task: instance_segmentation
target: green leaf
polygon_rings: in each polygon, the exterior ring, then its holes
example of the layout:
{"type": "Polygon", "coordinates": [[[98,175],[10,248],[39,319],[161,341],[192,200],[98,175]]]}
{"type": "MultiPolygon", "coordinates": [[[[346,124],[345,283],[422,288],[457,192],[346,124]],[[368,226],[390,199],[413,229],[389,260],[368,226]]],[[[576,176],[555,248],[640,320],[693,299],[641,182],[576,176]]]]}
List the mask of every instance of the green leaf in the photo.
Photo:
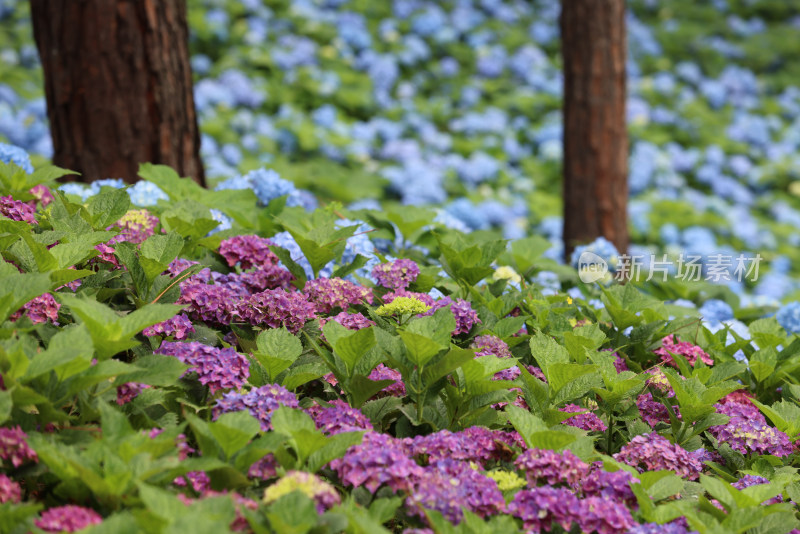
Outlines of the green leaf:
{"type": "Polygon", "coordinates": [[[31,362],[23,380],[28,381],[51,371],[55,370],[59,381],[62,381],[88,368],[91,364],[92,357],[94,353],[92,340],[85,325],[76,325],[64,329],[51,338],[48,348],[34,357],[31,362]]]}
{"type": "Polygon", "coordinates": [[[291,258],[291,254],[287,249],[276,246],[270,246],[269,248],[280,260],[284,265],[292,274],[299,283],[301,288],[305,285],[307,278],[305,271],[302,267],[291,258]]]}
{"type": "Polygon", "coordinates": [[[427,337],[407,331],[402,330],[398,333],[406,348],[409,357],[418,367],[422,367],[432,359],[437,354],[446,347],[441,345],[433,340],[427,337]]]}
{"type": "Polygon", "coordinates": [[[162,264],[168,264],[178,256],[184,245],[184,240],[177,232],[170,232],[165,235],[155,235],[151,236],[141,244],[140,252],[142,257],[148,258],[162,264]]]}
{"type": "Polygon", "coordinates": [[[12,392],[8,390],[0,390],[0,425],[4,424],[9,418],[11,414],[12,406],[13,408],[12,392]]]}
{"type": "Polygon", "coordinates": [[[352,398],[352,404],[354,408],[360,408],[363,403],[385,388],[394,383],[392,380],[379,380],[375,381],[371,380],[364,375],[356,374],[350,380],[347,388],[352,398]]]}
{"type": "Polygon", "coordinates": [[[109,188],[90,198],[87,207],[92,223],[92,227],[98,230],[105,230],[106,228],[126,214],[131,204],[130,197],[125,189],[115,189],[109,188]]]}
{"type": "Polygon", "coordinates": [[[368,327],[354,332],[346,336],[339,337],[333,344],[335,354],[341,358],[346,364],[349,376],[352,376],[356,365],[361,358],[376,345],[376,341],[373,327],[368,327]]]}
{"type": "Polygon", "coordinates": [[[528,272],[540,258],[552,245],[548,240],[540,236],[536,235],[525,238],[512,241],[510,246],[512,258],[514,259],[518,272],[524,274],[528,272]]]}
{"type": "Polygon", "coordinates": [[[547,334],[537,333],[529,340],[531,352],[548,380],[550,383],[549,369],[551,365],[558,363],[566,364],[570,362],[570,356],[566,349],[560,345],[547,334]]]}
{"type": "Polygon", "coordinates": [[[138,358],[130,367],[130,371],[121,376],[116,385],[126,382],[134,382],[147,384],[153,386],[169,387],[175,385],[180,377],[189,369],[188,365],[173,357],[161,355],[149,355],[138,358]]]}
{"type": "Polygon", "coordinates": [[[326,444],[309,455],[307,462],[307,467],[310,472],[316,472],[334,459],[342,457],[347,450],[352,446],[361,443],[364,432],[344,432],[328,437],[326,444]]]}
{"type": "Polygon", "coordinates": [[[208,423],[209,430],[221,447],[227,458],[230,458],[248,444],[254,436],[260,432],[260,423],[247,411],[242,411],[226,413],[219,416],[215,422],[208,423]]]}
{"type": "Polygon", "coordinates": [[[508,417],[509,421],[519,433],[525,441],[528,447],[532,447],[533,435],[538,432],[543,432],[548,430],[547,426],[542,419],[510,403],[505,409],[505,412],[508,417]]]}

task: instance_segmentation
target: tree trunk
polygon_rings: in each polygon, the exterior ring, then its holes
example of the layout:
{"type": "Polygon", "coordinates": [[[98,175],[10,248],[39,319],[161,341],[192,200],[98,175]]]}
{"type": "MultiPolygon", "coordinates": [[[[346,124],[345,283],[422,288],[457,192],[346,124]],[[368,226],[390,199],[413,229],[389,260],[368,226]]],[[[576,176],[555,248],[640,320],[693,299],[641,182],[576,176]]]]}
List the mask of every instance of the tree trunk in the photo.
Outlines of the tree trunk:
{"type": "Polygon", "coordinates": [[[627,210],[628,191],[627,178],[628,142],[625,119],[626,93],[626,62],[627,50],[624,0],[563,0],[560,21],[564,70],[563,134],[564,148],[563,174],[564,230],[565,255],[567,260],[575,246],[602,236],[614,243],[621,254],[627,253],[628,243],[627,210]]]}
{"type": "Polygon", "coordinates": [[[185,0],[30,0],[34,33],[44,71],[46,98],[56,165],[81,172],[85,182],[106,178],[121,178],[128,183],[136,182],[139,163],[149,162],[169,165],[179,173],[204,185],[204,173],[199,153],[200,139],[193,99],[185,0]]]}

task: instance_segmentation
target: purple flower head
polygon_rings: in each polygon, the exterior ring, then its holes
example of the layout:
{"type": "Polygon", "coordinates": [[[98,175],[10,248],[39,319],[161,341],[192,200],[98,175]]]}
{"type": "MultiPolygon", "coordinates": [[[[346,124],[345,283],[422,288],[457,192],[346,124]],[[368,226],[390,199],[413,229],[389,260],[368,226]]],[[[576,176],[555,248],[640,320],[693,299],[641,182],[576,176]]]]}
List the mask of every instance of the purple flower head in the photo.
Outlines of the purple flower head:
{"type": "Polygon", "coordinates": [[[159,219],[144,208],[137,210],[130,210],[122,217],[107,229],[119,228],[121,232],[107,243],[110,245],[124,241],[136,244],[140,244],[153,235],[157,226],[159,225],[159,219]]]}
{"type": "MultiPolygon", "coordinates": [[[[662,403],[654,400],[652,394],[648,392],[638,396],[636,402],[637,407],[643,420],[653,428],[660,422],[670,424],[669,414],[666,406],[662,403]]],[[[678,405],[673,405],[672,409],[678,419],[681,419],[680,413],[678,405]]]]}
{"type": "Polygon", "coordinates": [[[372,320],[368,319],[361,313],[355,313],[341,312],[336,315],[328,318],[322,318],[321,322],[323,326],[329,320],[333,320],[350,330],[358,330],[372,326],[375,324],[372,320]]]}
{"type": "Polygon", "coordinates": [[[476,337],[470,346],[476,349],[476,356],[494,355],[500,358],[507,358],[512,357],[512,355],[508,345],[498,337],[493,335],[484,335],[476,337]]]}
{"type": "Polygon", "coordinates": [[[121,406],[130,402],[136,398],[142,390],[150,387],[150,385],[132,382],[128,382],[117,387],[117,396],[116,403],[121,406]]]}
{"type": "Polygon", "coordinates": [[[230,284],[234,284],[244,288],[248,292],[260,292],[268,289],[289,288],[290,284],[294,280],[294,276],[286,269],[278,265],[263,265],[240,274],[234,273],[227,275],[227,279],[230,284]]]}
{"type": "Polygon", "coordinates": [[[580,501],[579,514],[577,518],[577,522],[582,532],[596,532],[600,534],[620,534],[628,532],[630,528],[636,525],[627,507],[622,503],[597,497],[589,497],[580,501]]]}
{"type": "Polygon", "coordinates": [[[646,380],[646,385],[655,388],[663,394],[664,394],[668,397],[674,397],[675,395],[674,391],[665,373],[660,367],[656,366],[645,371],[652,376],[646,380]]]}
{"type": "Polygon", "coordinates": [[[713,365],[713,361],[708,354],[699,347],[688,342],[678,342],[677,337],[673,335],[665,337],[662,341],[662,346],[653,352],[661,357],[662,362],[673,367],[677,368],[677,364],[670,352],[683,356],[691,366],[694,366],[698,358],[702,360],[706,365],[713,365]]]}
{"type": "Polygon", "coordinates": [[[551,531],[554,525],[560,525],[564,530],[569,531],[573,522],[577,520],[581,510],[580,502],[574,494],[567,489],[544,486],[521,491],[516,494],[508,506],[508,512],[513,516],[522,520],[524,528],[531,532],[551,531]]]}
{"type": "Polygon", "coordinates": [[[358,487],[364,485],[373,495],[381,486],[385,485],[395,491],[403,490],[407,491],[411,489],[413,481],[422,475],[424,469],[411,459],[409,446],[406,441],[383,434],[372,432],[365,434],[362,442],[349,448],[343,457],[332,461],[330,465],[336,472],[344,485],[358,487]]]}
{"type": "Polygon", "coordinates": [[[578,414],[562,421],[562,423],[591,432],[603,432],[608,429],[601,419],[593,413],[579,413],[582,412],[586,412],[587,410],[575,404],[568,404],[558,410],[568,413],[578,413],[578,414]]]}
{"type": "Polygon", "coordinates": [[[361,431],[365,430],[372,431],[373,429],[372,425],[368,418],[362,414],[359,410],[350,406],[347,402],[338,399],[329,402],[330,406],[326,407],[316,404],[306,410],[309,414],[313,418],[317,428],[327,435],[332,435],[344,432],[361,431]]]}
{"type": "Polygon", "coordinates": [[[168,274],[174,278],[193,265],[199,264],[199,262],[185,259],[183,258],[176,258],[171,261],[168,267],[166,272],[163,274],[168,274]]]}
{"type": "Polygon", "coordinates": [[[550,450],[532,448],[522,453],[514,462],[519,469],[525,472],[529,485],[534,486],[541,482],[552,485],[557,483],[576,484],[589,472],[589,466],[568,450],[561,453],[550,450]]]}
{"type": "Polygon", "coordinates": [[[650,523],[646,523],[635,526],[632,529],[628,530],[628,534],[689,534],[688,527],[685,518],[679,518],[666,524],[650,523]]]}
{"type": "Polygon", "coordinates": [[[178,476],[173,480],[173,484],[180,487],[187,487],[189,484],[196,493],[201,494],[211,489],[210,479],[204,471],[190,471],[184,476],[178,476]]]}
{"type": "Polygon", "coordinates": [[[0,473],[0,504],[5,503],[19,503],[21,500],[21,486],[4,474],[0,473]]]}
{"type": "Polygon", "coordinates": [[[726,424],[709,427],[709,432],[718,440],[729,444],[732,449],[743,454],[754,452],[761,454],[769,454],[780,457],[787,456],[793,452],[793,447],[789,436],[773,427],[769,426],[765,418],[755,406],[749,402],[741,402],[732,401],[715,405],[717,412],[729,416],[730,420],[726,424]]]}
{"type": "Polygon", "coordinates": [[[456,335],[469,332],[474,325],[481,322],[477,314],[472,308],[470,303],[463,299],[458,299],[451,305],[451,309],[456,321],[456,328],[451,334],[456,335]]]}
{"type": "Polygon", "coordinates": [[[284,326],[292,333],[297,333],[307,321],[315,318],[315,306],[306,299],[305,295],[299,292],[288,292],[281,289],[273,289],[254,294],[242,301],[239,306],[239,313],[246,321],[255,326],[267,326],[273,328],[284,326]]]}
{"type": "MultiPolygon", "coordinates": [[[[770,483],[770,481],[764,477],[747,474],[737,481],[732,483],[733,487],[740,490],[751,486],[770,483]]],[[[775,504],[783,502],[783,498],[781,494],[779,494],[774,497],[765,501],[760,504],[766,505],[775,504]]]]}
{"type": "Polygon", "coordinates": [[[186,314],[177,315],[172,318],[144,329],[143,333],[147,336],[152,336],[161,335],[167,337],[172,337],[177,340],[183,340],[187,338],[189,333],[195,333],[194,327],[186,314]]]}
{"type": "Polygon", "coordinates": [[[267,431],[272,430],[271,419],[272,413],[280,407],[285,406],[291,408],[298,408],[298,402],[295,394],[276,384],[269,384],[252,390],[247,393],[235,392],[225,393],[222,398],[218,399],[213,410],[214,419],[223,413],[247,410],[260,421],[262,430],[267,431]]]}
{"type": "Polygon", "coordinates": [[[345,310],[352,305],[362,304],[364,302],[371,304],[373,300],[372,292],[370,289],[340,278],[318,278],[307,282],[304,291],[309,301],[315,304],[318,313],[331,313],[336,307],[345,310]]]}
{"type": "Polygon", "coordinates": [[[251,465],[248,471],[248,477],[256,479],[267,480],[277,477],[277,471],[278,463],[273,454],[270,453],[265,456],[251,465]]]}
{"type": "Polygon", "coordinates": [[[198,342],[187,343],[163,341],[156,353],[175,357],[191,367],[187,372],[197,372],[199,381],[203,384],[208,386],[211,393],[213,394],[220,390],[241,388],[249,375],[249,362],[246,357],[238,353],[232,348],[221,349],[208,346],[198,342]]]}
{"type": "Polygon", "coordinates": [[[611,472],[604,470],[602,462],[597,461],[591,464],[588,474],[581,479],[579,483],[574,486],[575,490],[584,497],[600,497],[606,499],[617,501],[623,501],[629,505],[633,506],[637,501],[630,485],[640,481],[622,469],[611,472]]]}
{"type": "Polygon", "coordinates": [[[35,204],[36,202],[40,203],[42,207],[45,207],[51,203],[54,199],[53,195],[49,188],[42,184],[38,184],[29,190],[29,193],[35,197],[35,201],[31,201],[35,204]]]}
{"type": "MultiPolygon", "coordinates": [[[[625,359],[620,356],[617,352],[612,352],[615,359],[613,365],[614,363],[615,370],[619,373],[630,370],[627,365],[625,359]]],[[[602,349],[609,352],[614,349],[602,349]]]]}
{"type": "Polygon", "coordinates": [[[451,459],[442,459],[428,466],[414,482],[414,486],[405,502],[411,514],[422,515],[421,508],[433,509],[442,513],[450,522],[457,524],[462,520],[464,507],[482,517],[494,515],[505,511],[505,501],[495,481],[473,469],[468,463],[451,459]]]}
{"type": "Polygon", "coordinates": [[[420,272],[418,265],[413,260],[407,259],[399,259],[392,262],[376,265],[372,271],[372,275],[382,287],[394,290],[405,290],[411,283],[415,281],[420,272]]]}
{"type": "Polygon", "coordinates": [[[509,447],[512,441],[506,432],[473,426],[459,432],[454,433],[447,430],[443,430],[424,436],[417,436],[413,438],[411,447],[412,455],[426,457],[429,463],[445,459],[468,461],[484,464],[490,461],[509,460],[513,453],[509,447]]]}
{"type": "Polygon", "coordinates": [[[698,457],[676,444],[672,444],[669,440],[655,433],[636,436],[617,453],[614,458],[633,467],[637,468],[640,472],[662,470],[669,470],[688,480],[696,480],[702,470],[703,466],[698,457]]]}
{"type": "Polygon", "coordinates": [[[242,270],[246,270],[254,266],[261,267],[274,265],[278,264],[279,260],[277,256],[268,247],[275,244],[271,240],[254,235],[239,235],[224,240],[220,243],[219,252],[231,267],[239,263],[242,270]]]}
{"type": "Polygon", "coordinates": [[[107,244],[101,243],[94,247],[99,253],[98,255],[90,259],[88,263],[92,265],[101,264],[106,264],[111,266],[111,270],[115,270],[121,268],[119,261],[115,254],[115,249],[107,244]]]}
{"type": "Polygon", "coordinates": [[[26,441],[27,435],[19,426],[9,428],[0,428],[0,459],[10,461],[15,468],[29,461],[38,462],[38,456],[29,446],[26,441]]]}
{"type": "Polygon", "coordinates": [[[0,196],[0,216],[2,216],[13,220],[26,222],[30,224],[37,224],[34,215],[35,211],[33,207],[26,203],[20,201],[14,200],[12,196],[8,195],[9,196],[0,196]]]}
{"type": "Polygon", "coordinates": [[[189,317],[195,320],[199,320],[212,325],[228,325],[239,318],[238,302],[245,296],[240,291],[236,291],[223,285],[213,285],[197,281],[186,281],[181,284],[181,296],[176,303],[188,305],[186,311],[189,317]]]}
{"type": "Polygon", "coordinates": [[[381,362],[371,371],[368,377],[371,381],[392,380],[395,382],[380,391],[374,396],[378,398],[387,396],[404,397],[406,394],[405,384],[402,380],[402,376],[400,372],[394,369],[388,367],[381,362]]]}
{"type": "Polygon", "coordinates": [[[102,523],[102,517],[95,511],[87,508],[71,505],[67,505],[48,509],[41,514],[40,518],[35,520],[34,523],[37,527],[47,532],[61,533],[62,532],[74,532],[90,526],[102,523]]]}
{"type": "Polygon", "coordinates": [[[61,306],[50,293],[45,293],[27,302],[23,307],[29,318],[35,324],[40,324],[49,321],[57,326],[58,314],[61,306]]]}

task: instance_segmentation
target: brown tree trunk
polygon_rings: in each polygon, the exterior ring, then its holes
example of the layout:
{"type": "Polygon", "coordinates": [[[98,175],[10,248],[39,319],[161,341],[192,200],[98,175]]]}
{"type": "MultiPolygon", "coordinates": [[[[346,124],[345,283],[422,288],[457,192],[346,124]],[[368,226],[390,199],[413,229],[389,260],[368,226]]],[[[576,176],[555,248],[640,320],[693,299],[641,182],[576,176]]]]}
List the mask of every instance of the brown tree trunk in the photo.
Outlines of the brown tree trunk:
{"type": "Polygon", "coordinates": [[[30,0],[34,33],[44,71],[47,104],[56,165],[81,172],[83,181],[89,182],[105,178],[121,178],[128,183],[136,183],[138,164],[148,162],[169,165],[181,175],[191,177],[204,185],[204,173],[199,153],[200,139],[193,99],[185,0],[30,0]]]}
{"type": "Polygon", "coordinates": [[[603,236],[615,244],[620,253],[626,253],[628,244],[627,209],[628,192],[627,177],[628,143],[625,119],[626,93],[626,62],[627,50],[624,0],[563,0],[560,21],[564,70],[563,134],[564,148],[563,174],[564,232],[566,261],[575,246],[603,236]]]}

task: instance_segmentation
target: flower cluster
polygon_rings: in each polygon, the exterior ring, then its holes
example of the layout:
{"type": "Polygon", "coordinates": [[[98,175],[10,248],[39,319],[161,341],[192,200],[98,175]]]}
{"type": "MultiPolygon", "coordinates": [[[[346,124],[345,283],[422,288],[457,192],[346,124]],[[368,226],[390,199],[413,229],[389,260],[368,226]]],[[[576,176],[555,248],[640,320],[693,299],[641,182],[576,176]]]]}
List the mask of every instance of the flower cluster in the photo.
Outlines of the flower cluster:
{"type": "Polygon", "coordinates": [[[150,387],[150,385],[132,382],[128,382],[116,387],[117,393],[116,403],[121,406],[134,400],[142,390],[150,387]]]}
{"type": "Polygon", "coordinates": [[[463,516],[463,507],[482,517],[496,514],[505,510],[505,501],[495,481],[471,468],[468,463],[449,459],[441,459],[426,467],[421,475],[414,481],[414,485],[405,501],[410,513],[421,514],[421,507],[440,511],[451,523],[458,524],[463,516]]]}
{"type": "Polygon", "coordinates": [[[633,467],[637,468],[641,472],[659,470],[669,470],[688,480],[696,480],[702,470],[703,465],[696,455],[687,451],[678,445],[655,433],[635,436],[631,441],[623,446],[619,452],[615,454],[614,458],[633,467]]]}
{"type": "Polygon", "coordinates": [[[143,334],[147,336],[152,336],[161,335],[167,337],[172,337],[177,340],[183,340],[187,338],[189,333],[194,333],[195,331],[193,324],[184,312],[172,318],[144,329],[143,334]]]}
{"type": "Polygon", "coordinates": [[[101,243],[94,247],[99,253],[98,255],[91,259],[88,263],[92,265],[100,263],[110,265],[112,270],[120,268],[119,261],[115,254],[115,249],[107,244],[101,243]]]}
{"type": "Polygon", "coordinates": [[[238,309],[241,317],[255,326],[268,326],[272,328],[286,327],[291,333],[297,333],[307,321],[315,318],[315,307],[302,293],[286,291],[282,289],[273,289],[251,295],[241,302],[238,309]]]}
{"type": "MultiPolygon", "coordinates": [[[[748,487],[756,485],[767,484],[771,482],[766,478],[761,476],[746,474],[740,479],[730,484],[735,488],[741,490],[748,487]]],[[[783,502],[783,498],[781,494],[779,494],[761,503],[765,505],[775,504],[783,502]]]]}
{"type": "Polygon", "coordinates": [[[299,471],[290,471],[278,481],[266,488],[263,499],[264,504],[270,504],[283,496],[295,491],[299,491],[314,501],[318,512],[322,514],[328,509],[340,503],[341,499],[333,486],[313,474],[299,471]]]}
{"type": "Polygon", "coordinates": [[[35,324],[41,324],[49,321],[57,326],[58,314],[61,306],[49,292],[34,298],[22,306],[26,312],[29,319],[35,324]]]}
{"type": "Polygon", "coordinates": [[[20,201],[14,200],[12,196],[8,195],[9,196],[0,196],[0,216],[2,216],[12,220],[26,222],[30,224],[36,224],[36,220],[34,216],[35,210],[33,207],[26,203],[20,201]]]}
{"type": "Polygon", "coordinates": [[[550,450],[531,448],[519,455],[514,463],[517,467],[525,473],[529,485],[534,486],[542,482],[552,485],[562,483],[573,485],[579,483],[589,470],[589,466],[568,450],[561,453],[550,450]]]}
{"type": "Polygon", "coordinates": [[[575,404],[568,404],[558,410],[568,413],[576,413],[576,415],[564,420],[562,423],[591,432],[604,432],[607,428],[605,424],[598,416],[591,412],[585,413],[587,410],[575,404]]]}
{"type": "Polygon", "coordinates": [[[124,241],[136,244],[140,244],[155,233],[155,229],[159,224],[159,219],[144,208],[137,210],[130,210],[116,222],[111,225],[108,229],[118,228],[121,232],[107,243],[110,245],[124,241]]]}
{"type": "Polygon", "coordinates": [[[394,298],[389,302],[377,308],[376,313],[381,316],[400,315],[404,315],[408,314],[415,315],[424,313],[430,310],[431,306],[413,297],[398,296],[394,298]]]}
{"type": "Polygon", "coordinates": [[[365,434],[362,443],[350,447],[343,457],[333,460],[330,464],[331,468],[335,470],[343,484],[355,487],[363,486],[374,494],[381,486],[385,485],[395,491],[411,489],[413,480],[421,476],[423,472],[423,468],[410,458],[409,445],[402,440],[383,434],[372,432],[365,434]]]}
{"type": "Polygon", "coordinates": [[[794,301],[796,302],[791,302],[780,308],[776,314],[775,317],[778,322],[788,333],[793,334],[800,333],[800,302],[794,301]]]}
{"type": "Polygon", "coordinates": [[[190,318],[202,321],[212,325],[228,325],[241,316],[238,307],[238,301],[243,297],[242,293],[224,285],[210,284],[199,281],[192,280],[181,283],[181,295],[177,303],[188,305],[186,312],[190,318]]]}
{"type": "Polygon", "coordinates": [[[4,474],[0,473],[0,504],[7,503],[20,503],[22,493],[21,486],[17,483],[4,474]]]}
{"type": "Polygon", "coordinates": [[[372,370],[368,376],[369,379],[374,381],[391,380],[395,382],[389,385],[376,394],[376,397],[392,396],[401,397],[405,396],[406,392],[405,386],[400,372],[385,365],[386,364],[380,363],[372,370]]]}
{"type": "Polygon", "coordinates": [[[516,434],[497,430],[492,430],[482,427],[473,426],[456,433],[445,430],[422,436],[416,436],[411,443],[411,451],[412,455],[424,458],[431,462],[448,459],[484,464],[490,461],[510,460],[513,453],[510,447],[515,446],[522,447],[521,441],[516,434]]]}
{"type": "Polygon", "coordinates": [[[307,282],[304,288],[308,300],[315,304],[318,313],[331,313],[336,307],[345,310],[350,306],[361,304],[365,302],[371,304],[373,300],[372,293],[370,289],[340,278],[319,278],[307,282]]]}
{"type": "Polygon", "coordinates": [[[372,424],[367,417],[362,414],[359,410],[350,406],[347,402],[340,400],[332,400],[327,407],[316,404],[306,410],[312,417],[318,429],[324,433],[330,435],[338,434],[343,432],[362,431],[369,431],[373,430],[372,424]]]}
{"type": "Polygon", "coordinates": [[[616,471],[607,471],[603,469],[603,463],[599,461],[591,464],[588,473],[573,488],[584,497],[600,497],[607,499],[626,503],[633,506],[636,502],[636,498],[630,485],[639,482],[639,480],[626,471],[621,469],[616,471]]]}
{"type": "Polygon", "coordinates": [[[102,517],[95,511],[87,508],[71,505],[67,505],[48,509],[43,512],[40,517],[34,521],[35,526],[46,532],[60,533],[65,532],[75,532],[93,525],[97,525],[102,523],[102,517]]]}
{"type": "Polygon", "coordinates": [[[512,355],[508,345],[498,337],[493,335],[481,335],[475,337],[475,338],[470,346],[476,349],[476,356],[494,355],[500,358],[505,358],[512,357],[512,355]]]}
{"type": "MultiPolygon", "coordinates": [[[[637,397],[636,404],[642,418],[647,424],[654,428],[657,424],[661,422],[669,424],[670,420],[667,407],[662,403],[654,400],[651,392],[641,394],[637,397]]],[[[679,405],[671,405],[676,418],[680,419],[679,405]]]]}
{"type": "Polygon", "coordinates": [[[223,394],[222,398],[217,400],[213,412],[215,418],[224,413],[247,410],[260,421],[262,430],[267,431],[272,430],[271,417],[273,412],[282,406],[293,408],[298,408],[298,400],[294,394],[278,384],[268,384],[252,390],[246,393],[236,392],[230,392],[223,394]]]}
{"type": "Polygon", "coordinates": [[[685,358],[690,365],[694,366],[698,358],[703,361],[706,365],[713,365],[713,361],[709,355],[698,346],[688,342],[679,342],[676,336],[666,336],[662,341],[662,346],[653,352],[661,357],[662,362],[673,367],[678,368],[671,353],[678,354],[685,358]]]}
{"type": "Polygon", "coordinates": [[[220,349],[197,342],[191,342],[187,343],[163,341],[156,353],[176,357],[182,362],[190,366],[189,371],[197,374],[200,382],[208,387],[212,394],[219,390],[238,389],[243,386],[249,374],[249,363],[246,357],[238,353],[232,348],[226,348],[220,349]]]}
{"type": "Polygon", "coordinates": [[[420,272],[418,265],[413,260],[407,259],[399,259],[392,262],[375,265],[372,271],[372,275],[382,287],[394,290],[403,289],[407,289],[410,284],[416,280],[420,272]]]}
{"type": "Polygon", "coordinates": [[[522,520],[524,528],[530,532],[552,531],[555,525],[561,526],[564,530],[569,531],[573,522],[580,515],[580,503],[576,496],[567,489],[544,486],[518,492],[508,506],[508,513],[522,520]]]}
{"type": "Polygon", "coordinates": [[[723,404],[715,404],[716,412],[730,416],[730,421],[723,425],[713,426],[709,428],[710,433],[721,442],[728,443],[732,449],[743,454],[754,452],[782,457],[791,454],[793,450],[789,436],[773,427],[769,426],[765,418],[758,409],[751,403],[730,401],[723,404]]]}
{"type": "Polygon", "coordinates": [[[10,428],[0,428],[0,459],[10,461],[12,466],[18,467],[29,461],[38,462],[38,456],[30,447],[27,442],[27,434],[18,426],[10,428]]]}
{"type": "Polygon", "coordinates": [[[253,267],[262,267],[272,265],[276,265],[279,261],[278,257],[268,248],[274,244],[271,240],[254,235],[238,235],[221,241],[219,248],[219,254],[223,256],[231,268],[238,263],[243,271],[253,267]]]}
{"type": "Polygon", "coordinates": [[[325,318],[325,321],[321,320],[321,324],[323,324],[329,320],[334,320],[346,328],[352,330],[358,330],[372,326],[375,324],[372,320],[368,319],[361,313],[349,313],[343,311],[329,318],[325,318]]]}
{"type": "Polygon", "coordinates": [[[268,454],[252,464],[248,470],[248,477],[256,479],[267,480],[277,477],[277,471],[278,463],[273,454],[268,454]]]}
{"type": "Polygon", "coordinates": [[[471,330],[474,325],[481,322],[477,314],[472,308],[470,303],[463,299],[457,299],[450,307],[456,321],[456,327],[452,334],[455,335],[467,333],[471,330]]]}

